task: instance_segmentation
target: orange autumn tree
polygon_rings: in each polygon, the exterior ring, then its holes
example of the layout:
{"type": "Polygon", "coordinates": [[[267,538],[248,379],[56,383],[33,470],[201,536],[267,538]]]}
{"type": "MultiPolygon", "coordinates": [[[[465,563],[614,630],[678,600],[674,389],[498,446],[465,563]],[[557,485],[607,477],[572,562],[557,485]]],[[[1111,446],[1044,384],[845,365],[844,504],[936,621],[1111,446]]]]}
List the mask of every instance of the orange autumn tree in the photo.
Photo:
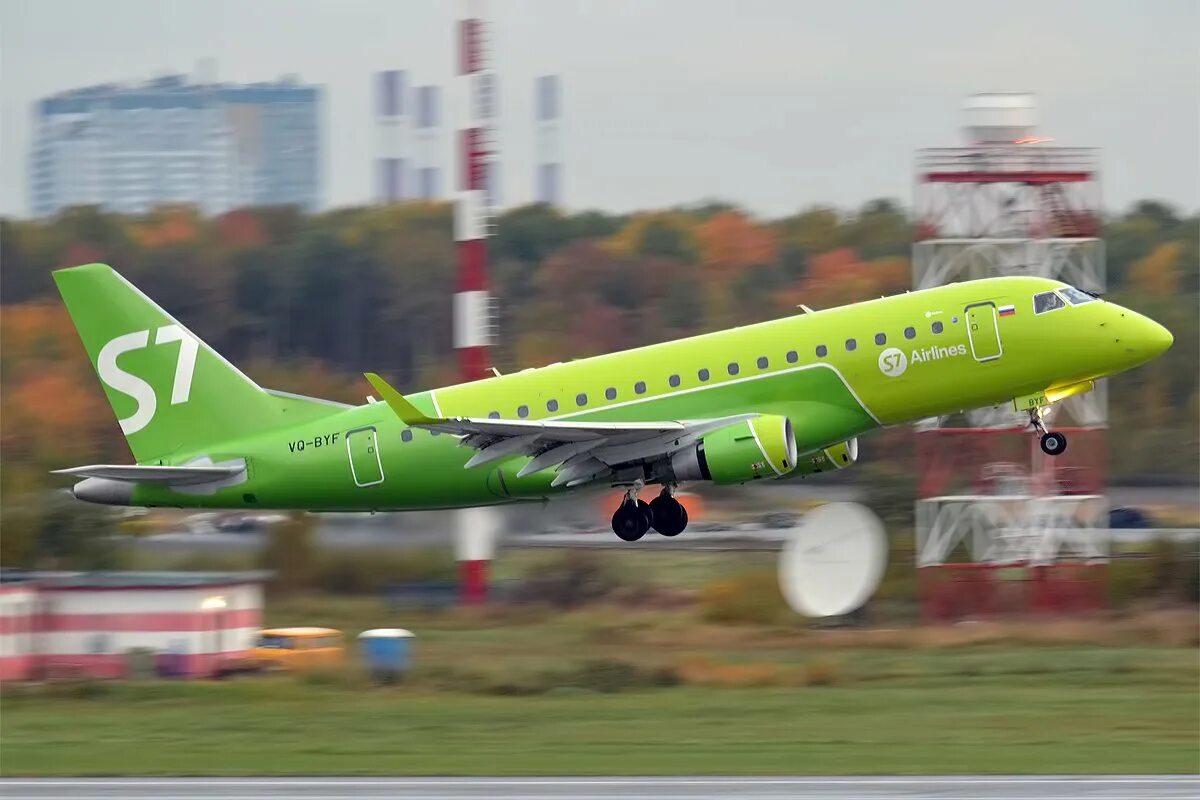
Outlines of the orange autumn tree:
{"type": "MultiPolygon", "coordinates": [[[[716,213],[697,226],[696,233],[704,285],[704,294],[708,311],[707,321],[708,327],[719,328],[731,326],[737,322],[735,286],[751,269],[775,264],[779,256],[777,235],[772,229],[758,224],[742,212],[733,209],[716,213]]],[[[745,309],[748,316],[761,317],[761,310],[745,309]]]]}
{"type": "Polygon", "coordinates": [[[853,303],[903,291],[909,287],[909,261],[905,258],[896,256],[877,259],[873,261],[862,261],[854,248],[842,247],[809,258],[807,274],[792,290],[780,294],[780,302],[787,307],[795,307],[802,303],[817,309],[853,303]]]}
{"type": "Polygon", "coordinates": [[[115,443],[111,413],[68,316],[61,306],[37,302],[5,306],[0,322],[0,441],[8,465],[20,463],[42,470],[88,460],[112,449],[115,443]]]}

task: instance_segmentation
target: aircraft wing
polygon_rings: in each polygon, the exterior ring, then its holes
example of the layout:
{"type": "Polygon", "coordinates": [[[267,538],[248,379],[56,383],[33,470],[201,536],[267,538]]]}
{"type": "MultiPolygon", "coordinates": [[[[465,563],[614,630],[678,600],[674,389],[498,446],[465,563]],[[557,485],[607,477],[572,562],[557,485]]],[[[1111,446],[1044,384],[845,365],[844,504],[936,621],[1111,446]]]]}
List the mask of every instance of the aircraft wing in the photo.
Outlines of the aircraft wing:
{"type": "Polygon", "coordinates": [[[462,444],[477,451],[466,463],[466,468],[478,467],[504,458],[521,455],[532,458],[517,474],[522,477],[550,468],[558,468],[553,486],[572,486],[603,478],[616,468],[659,459],[695,443],[702,435],[737,422],[754,418],[757,414],[744,414],[704,420],[637,422],[584,422],[549,420],[521,420],[461,417],[430,417],[422,412],[375,373],[366,373],[365,378],[406,425],[463,437],[462,444]]]}

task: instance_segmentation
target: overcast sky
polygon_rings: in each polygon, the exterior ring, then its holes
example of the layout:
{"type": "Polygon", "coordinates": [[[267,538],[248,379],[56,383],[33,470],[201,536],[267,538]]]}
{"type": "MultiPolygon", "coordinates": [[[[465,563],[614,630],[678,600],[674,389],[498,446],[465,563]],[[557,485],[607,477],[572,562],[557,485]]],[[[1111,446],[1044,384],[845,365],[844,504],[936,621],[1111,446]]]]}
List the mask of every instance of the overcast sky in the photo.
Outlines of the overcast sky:
{"type": "MultiPolygon", "coordinates": [[[[976,91],[1034,91],[1038,96],[1041,131],[1059,144],[1102,148],[1104,206],[1116,211],[1145,196],[1164,199],[1191,211],[1200,208],[1200,6],[1196,0],[985,2],[862,0],[816,3],[793,0],[489,0],[487,12],[496,25],[495,60],[501,87],[502,200],[508,205],[528,201],[532,194],[534,76],[558,72],[564,80],[565,199],[568,207],[625,211],[721,198],[773,216],[818,202],[850,208],[879,195],[911,202],[913,151],[918,147],[960,144],[961,97],[976,91]]],[[[0,213],[26,215],[32,103],[47,94],[95,83],[140,80],[170,71],[194,72],[202,59],[214,59],[219,80],[238,82],[269,80],[290,72],[325,88],[325,204],[336,207],[368,201],[371,193],[371,72],[389,68],[407,69],[413,84],[450,82],[455,1],[432,0],[0,0],[0,213]]]]}

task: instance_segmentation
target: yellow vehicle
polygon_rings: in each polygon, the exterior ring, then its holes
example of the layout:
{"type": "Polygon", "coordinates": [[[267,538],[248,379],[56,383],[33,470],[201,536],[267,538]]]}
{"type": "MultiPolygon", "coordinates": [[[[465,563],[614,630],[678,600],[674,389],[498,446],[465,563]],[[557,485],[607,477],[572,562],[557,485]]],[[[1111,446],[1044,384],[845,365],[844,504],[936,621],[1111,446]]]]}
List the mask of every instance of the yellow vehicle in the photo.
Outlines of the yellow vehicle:
{"type": "Polygon", "coordinates": [[[259,632],[257,645],[250,654],[252,660],[260,667],[299,670],[340,665],[344,658],[343,634],[340,630],[317,627],[290,627],[286,628],[264,629],[259,632]]]}

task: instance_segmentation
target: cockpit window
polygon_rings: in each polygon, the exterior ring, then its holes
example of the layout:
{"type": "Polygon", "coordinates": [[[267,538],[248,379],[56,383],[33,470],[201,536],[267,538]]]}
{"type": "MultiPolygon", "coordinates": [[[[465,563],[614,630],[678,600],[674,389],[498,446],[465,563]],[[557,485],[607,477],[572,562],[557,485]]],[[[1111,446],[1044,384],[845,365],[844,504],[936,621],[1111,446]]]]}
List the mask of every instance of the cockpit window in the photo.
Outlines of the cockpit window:
{"type": "Polygon", "coordinates": [[[1035,314],[1040,314],[1065,307],[1066,304],[1063,300],[1057,293],[1051,291],[1038,294],[1034,296],[1034,306],[1035,314]]]}
{"type": "Polygon", "coordinates": [[[1074,287],[1067,286],[1058,291],[1074,306],[1092,302],[1097,299],[1095,296],[1074,287]]]}

